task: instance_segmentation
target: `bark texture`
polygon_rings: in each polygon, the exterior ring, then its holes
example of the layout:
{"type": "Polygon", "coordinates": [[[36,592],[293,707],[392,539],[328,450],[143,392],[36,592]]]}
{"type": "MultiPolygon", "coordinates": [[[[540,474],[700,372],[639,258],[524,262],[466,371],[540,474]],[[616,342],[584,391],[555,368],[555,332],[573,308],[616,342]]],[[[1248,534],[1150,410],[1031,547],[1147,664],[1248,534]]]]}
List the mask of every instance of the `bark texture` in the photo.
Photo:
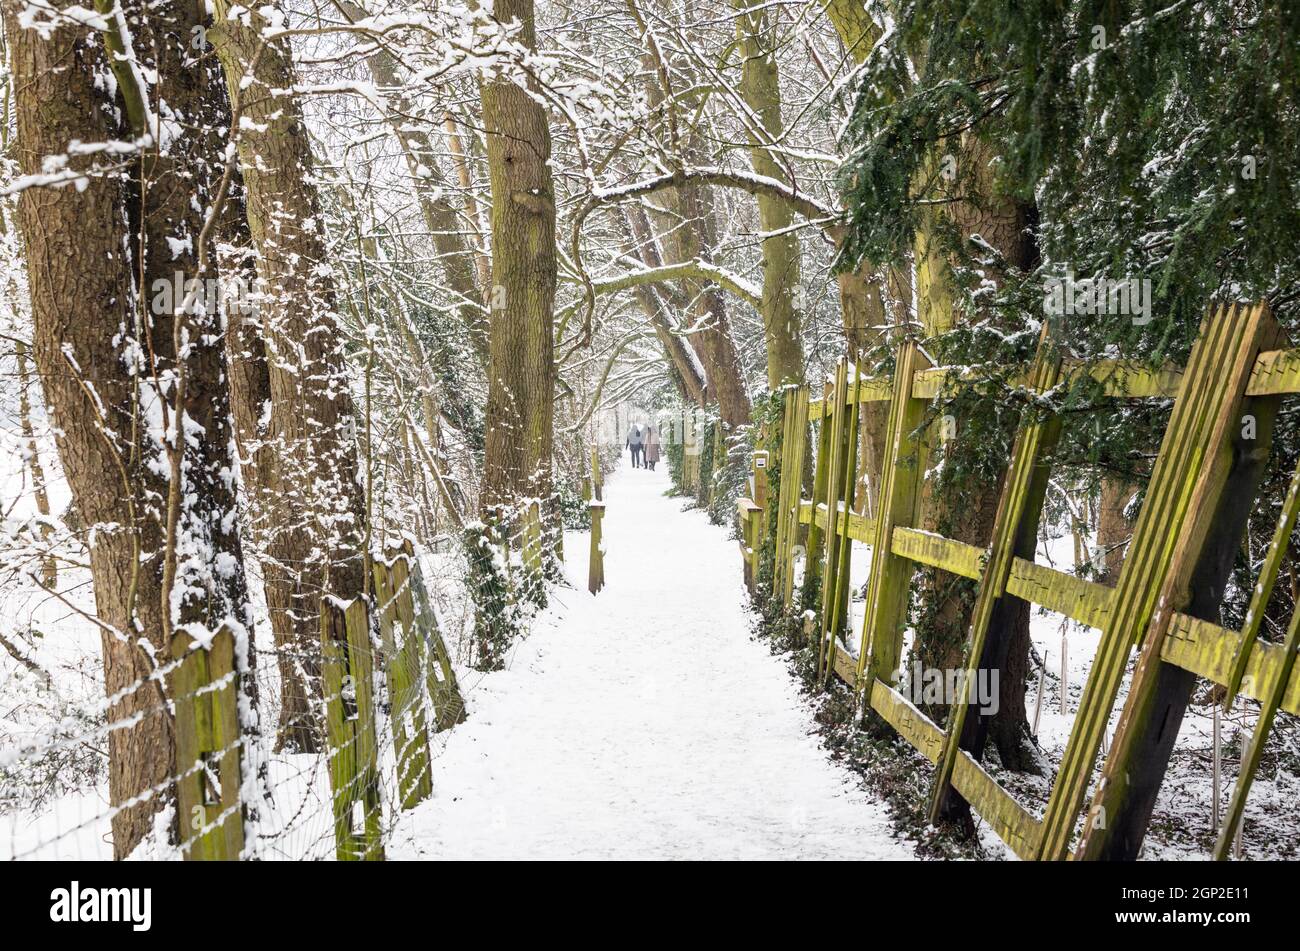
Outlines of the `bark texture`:
{"type": "Polygon", "coordinates": [[[1132,534],[1133,525],[1125,516],[1125,510],[1135,494],[1137,488],[1121,477],[1110,477],[1102,480],[1098,515],[1097,546],[1100,556],[1100,582],[1113,585],[1117,582],[1128,542],[1132,534]]]}
{"type": "MultiPolygon", "coordinates": [[[[1029,231],[1032,208],[996,191],[990,167],[994,155],[984,143],[969,136],[963,144],[960,160],[971,172],[964,181],[966,196],[948,207],[951,223],[961,241],[976,235],[999,252],[1008,267],[1024,269],[1032,265],[1036,250],[1029,231]]],[[[1029,602],[1013,599],[1014,605],[1008,635],[1007,659],[999,685],[999,707],[988,732],[996,748],[1004,767],[1037,772],[1038,762],[1026,718],[1025,701],[1029,647],[1029,602]]],[[[970,584],[948,573],[929,568],[924,572],[920,596],[932,613],[928,624],[918,631],[917,649],[926,665],[949,669],[961,666],[973,607],[970,584]]],[[[924,527],[960,541],[983,547],[989,543],[1006,469],[1004,459],[997,478],[984,484],[943,487],[926,494],[924,527]]],[[[951,294],[947,261],[934,261],[937,270],[930,272],[925,288],[944,298],[951,294]]],[[[963,439],[962,420],[957,420],[957,434],[945,452],[970,455],[979,449],[963,439]]],[[[1002,279],[994,268],[988,274],[994,280],[1002,279]]],[[[1012,433],[1004,434],[1009,444],[1012,433]]]]}
{"type": "MultiPolygon", "coordinates": [[[[757,196],[760,229],[766,236],[762,243],[763,288],[761,309],[767,352],[767,380],[772,392],[784,384],[804,383],[800,273],[800,252],[798,234],[793,230],[794,214],[789,203],[767,193],[757,196]]],[[[750,160],[755,173],[785,183],[789,178],[770,145],[780,140],[783,132],[782,103],[775,49],[780,40],[768,9],[737,0],[737,45],[742,63],[741,92],[752,116],[750,160]]]]}
{"type": "MultiPolygon", "coordinates": [[[[270,395],[269,427],[266,437],[272,453],[260,461],[275,464],[257,483],[270,532],[265,570],[268,604],[282,667],[297,666],[310,694],[319,691],[319,601],[326,593],[347,601],[365,593],[365,505],[358,477],[355,413],[344,369],[341,323],[321,225],[319,201],[312,176],[312,156],[299,105],[291,91],[296,78],[285,40],[265,41],[259,33],[267,25],[261,8],[245,20],[229,18],[229,0],[215,0],[215,24],[208,34],[222,63],[233,106],[240,115],[238,150],[245,191],[247,219],[256,255],[257,273],[265,291],[259,310],[270,395]]],[[[280,742],[296,749],[317,749],[320,729],[306,696],[295,696],[290,683],[280,723],[280,742]]]]}
{"type": "MultiPolygon", "coordinates": [[[[33,357],[56,432],[58,450],[80,520],[87,528],[97,616],[100,620],[106,694],[117,697],[105,714],[108,721],[135,721],[108,734],[110,804],[121,808],[112,819],[115,858],[126,857],[149,831],[164,799],[173,762],[173,726],[161,684],[148,677],[164,654],[162,576],[164,483],[157,472],[157,446],[148,444],[139,424],[135,354],[147,352],[135,303],[126,213],[128,163],[111,165],[101,156],[68,156],[67,168],[88,173],[76,185],[59,188],[29,187],[19,195],[19,221],[26,247],[33,320],[33,357]]],[[[18,25],[21,2],[4,0],[3,11],[15,77],[16,153],[23,175],[40,175],[45,157],[66,155],[71,141],[101,142],[122,137],[97,78],[108,68],[102,49],[81,27],[58,27],[45,38],[18,25]]],[[[71,5],[55,0],[56,10],[71,5]]]]}
{"type": "Polygon", "coordinates": [[[236,514],[232,414],[221,301],[208,291],[177,300],[175,290],[187,290],[191,280],[206,289],[219,275],[210,252],[216,229],[203,230],[224,172],[222,130],[229,128],[229,111],[220,70],[211,59],[201,60],[192,43],[195,28],[207,25],[197,6],[185,0],[152,3],[148,15],[138,17],[137,51],[156,78],[156,96],[171,111],[189,120],[171,136],[166,154],[147,153],[142,168],[145,187],[141,189],[142,261],[148,290],[172,284],[174,311],[170,313],[151,300],[150,314],[155,354],[165,354],[162,369],[175,371],[175,385],[171,395],[172,433],[167,449],[172,465],[168,520],[168,548],[164,597],[171,601],[171,624],[214,629],[225,623],[248,630],[251,623],[236,514]]]}
{"type": "MultiPolygon", "coordinates": [[[[492,198],[491,227],[493,289],[490,294],[489,372],[483,490],[480,503],[485,514],[528,497],[551,497],[554,395],[554,302],[557,276],[554,191],[550,166],[551,144],[545,111],[526,89],[506,78],[484,83],[481,94],[492,198]]],[[[532,48],[536,44],[532,0],[497,0],[493,16],[503,24],[520,23],[519,41],[532,48]]]]}

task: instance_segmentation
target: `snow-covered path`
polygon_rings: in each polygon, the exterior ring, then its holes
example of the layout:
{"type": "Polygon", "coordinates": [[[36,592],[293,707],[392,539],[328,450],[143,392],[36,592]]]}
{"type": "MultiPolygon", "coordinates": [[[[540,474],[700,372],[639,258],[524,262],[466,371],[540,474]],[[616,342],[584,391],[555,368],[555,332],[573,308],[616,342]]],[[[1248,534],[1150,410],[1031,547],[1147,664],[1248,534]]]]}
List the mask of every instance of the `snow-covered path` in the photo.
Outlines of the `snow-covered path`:
{"type": "Polygon", "coordinates": [[[698,511],[681,512],[682,500],[665,497],[668,473],[631,469],[625,465],[606,485],[606,588],[594,599],[585,590],[588,535],[567,536],[568,569],[577,590],[558,590],[555,604],[513,655],[509,670],[468,679],[470,718],[434,744],[434,797],[401,822],[389,850],[395,858],[909,858],[912,850],[891,836],[884,806],[860,789],[852,773],[829,761],[812,732],[812,720],[780,658],[751,638],[736,543],[698,511]]]}

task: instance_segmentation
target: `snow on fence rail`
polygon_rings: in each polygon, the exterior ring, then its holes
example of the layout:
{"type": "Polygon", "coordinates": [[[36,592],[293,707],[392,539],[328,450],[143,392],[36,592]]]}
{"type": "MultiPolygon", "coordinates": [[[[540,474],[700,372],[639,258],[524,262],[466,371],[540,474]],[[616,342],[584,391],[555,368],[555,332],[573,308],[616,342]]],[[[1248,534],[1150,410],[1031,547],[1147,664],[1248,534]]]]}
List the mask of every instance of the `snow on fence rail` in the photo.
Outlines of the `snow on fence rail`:
{"type": "MultiPolygon", "coordinates": [[[[1241,694],[1260,702],[1260,711],[1214,851],[1216,859],[1228,857],[1265,741],[1279,709],[1300,715],[1300,673],[1294,669],[1300,634],[1300,610],[1295,612],[1281,644],[1257,636],[1300,508],[1300,468],[1294,474],[1241,631],[1218,625],[1221,596],[1268,456],[1272,424],[1283,394],[1300,392],[1300,350],[1277,349],[1283,338],[1266,305],[1220,307],[1206,317],[1186,368],[1148,369],[1116,360],[1086,367],[1066,360],[1047,326],[1034,362],[1015,382],[1035,392],[1047,392],[1074,374],[1089,373],[1112,398],[1173,398],[1174,406],[1117,583],[1112,588],[1032,561],[1050,467],[1044,459],[1060,434],[1061,420],[1050,413],[1026,412],[1020,424],[987,550],[918,529],[921,487],[928,450],[924,424],[928,402],[946,393],[954,382],[947,371],[930,368],[914,341],[899,344],[893,379],[865,379],[842,361],[820,400],[803,388],[787,387],[781,443],[785,458],[770,514],[758,500],[740,500],[746,581],[756,590],[758,551],[774,522],[772,588],[754,593],[792,605],[797,539],[806,525],[805,585],[822,582],[820,609],[805,629],[818,646],[820,683],[833,674],[853,687],[860,709],[871,708],[936,766],[930,801],[932,819],[956,796],[963,797],[1017,854],[1028,859],[1133,859],[1137,856],[1197,676],[1226,687],[1225,707],[1241,694]],[[981,763],[986,712],[971,707],[965,685],[988,670],[1001,672],[1002,642],[1016,598],[1041,605],[1103,632],[1044,815],[1036,816],[987,773],[981,763]],[[909,584],[914,570],[923,564],[979,581],[962,675],[943,730],[904,697],[895,681],[907,622],[909,584]],[[875,518],[853,513],[859,406],[888,400],[889,409],[875,518]],[[857,540],[873,550],[859,648],[855,657],[843,639],[848,616],[850,547],[857,540]],[[1118,725],[1080,830],[1084,800],[1133,649],[1139,654],[1118,725]],[[809,420],[819,422],[811,500],[800,497],[809,420]],[[1259,422],[1253,443],[1237,438],[1245,414],[1259,422]]],[[[755,485],[765,490],[765,472],[755,469],[755,485]]]]}

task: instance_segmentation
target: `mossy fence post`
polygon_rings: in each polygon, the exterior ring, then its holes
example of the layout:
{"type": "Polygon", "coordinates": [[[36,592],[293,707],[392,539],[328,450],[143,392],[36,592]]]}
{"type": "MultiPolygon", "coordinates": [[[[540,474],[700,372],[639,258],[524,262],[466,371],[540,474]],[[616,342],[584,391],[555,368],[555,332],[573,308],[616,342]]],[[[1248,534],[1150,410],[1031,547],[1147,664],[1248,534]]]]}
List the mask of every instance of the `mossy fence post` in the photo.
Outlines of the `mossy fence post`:
{"type": "Polygon", "coordinates": [[[466,709],[448,650],[438,624],[423,576],[419,561],[415,557],[410,540],[403,542],[403,552],[406,556],[409,570],[409,585],[412,596],[422,656],[421,661],[429,697],[433,705],[435,733],[447,730],[466,719],[466,709]]]}
{"type": "Polygon", "coordinates": [[[741,537],[740,542],[744,568],[744,580],[747,590],[754,596],[757,592],[757,571],[759,552],[758,540],[763,509],[750,498],[743,497],[737,500],[737,512],[741,537]]]}
{"type": "Polygon", "coordinates": [[[172,658],[179,662],[168,679],[175,708],[175,749],[176,755],[178,815],[182,853],[187,860],[238,860],[244,844],[243,813],[240,797],[242,770],[238,713],[239,677],[234,661],[234,637],[228,626],[222,626],[207,646],[194,646],[189,633],[179,632],[173,636],[171,646],[172,658]]]}
{"type": "Polygon", "coordinates": [[[848,536],[848,524],[854,492],[853,476],[856,465],[858,392],[861,378],[854,367],[855,389],[850,395],[848,378],[850,363],[842,358],[837,368],[833,402],[827,412],[832,412],[829,448],[824,556],[820,636],[818,650],[818,685],[824,684],[834,665],[834,645],[847,612],[849,561],[851,542],[848,536]]]}
{"type": "Polygon", "coordinates": [[[879,680],[893,688],[893,674],[899,667],[908,614],[909,584],[916,565],[891,549],[895,527],[912,528],[918,524],[928,446],[920,431],[926,410],[926,401],[913,395],[915,373],[931,366],[916,342],[908,340],[898,345],[886,431],[885,451],[880,476],[869,579],[855,683],[861,700],[869,705],[873,681],[879,680]]]}
{"type": "Polygon", "coordinates": [[[596,595],[605,585],[604,561],[604,554],[602,544],[602,524],[605,507],[605,503],[601,501],[589,503],[591,527],[588,588],[590,593],[596,595]]]}
{"type": "Polygon", "coordinates": [[[827,497],[831,435],[831,424],[825,408],[832,404],[833,386],[828,383],[823,386],[823,393],[818,414],[819,420],[814,465],[814,474],[811,495],[811,514],[806,539],[806,561],[800,602],[810,610],[813,602],[819,596],[822,579],[820,552],[824,543],[823,522],[819,523],[818,514],[827,497]]]}
{"type": "Polygon", "coordinates": [[[424,662],[421,637],[417,628],[407,555],[400,552],[390,559],[375,559],[373,566],[376,599],[379,607],[379,631],[384,654],[389,714],[396,755],[399,798],[403,809],[410,809],[432,793],[432,785],[427,723],[423,699],[422,677],[424,662]]]}
{"type": "Polygon", "coordinates": [[[541,506],[537,499],[533,499],[526,506],[523,515],[521,550],[527,595],[536,601],[544,586],[543,541],[541,506]]]}
{"type": "Polygon", "coordinates": [[[373,658],[366,602],[359,597],[346,605],[327,595],[321,601],[322,680],[325,697],[327,735],[337,857],[341,861],[382,860],[384,856],[373,684],[373,658]]]}
{"type": "Polygon", "coordinates": [[[777,461],[779,474],[776,504],[776,531],[771,595],[779,600],[784,611],[790,608],[793,590],[793,561],[799,532],[802,471],[805,451],[808,410],[808,391],[803,387],[788,385],[785,389],[780,457],[777,461]]]}

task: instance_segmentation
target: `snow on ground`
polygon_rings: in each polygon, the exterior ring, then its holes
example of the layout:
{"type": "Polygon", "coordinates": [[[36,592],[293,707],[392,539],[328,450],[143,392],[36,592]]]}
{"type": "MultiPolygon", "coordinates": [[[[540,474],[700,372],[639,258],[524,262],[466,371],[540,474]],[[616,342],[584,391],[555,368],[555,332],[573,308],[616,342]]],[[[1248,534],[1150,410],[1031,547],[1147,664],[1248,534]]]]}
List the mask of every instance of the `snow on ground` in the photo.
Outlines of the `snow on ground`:
{"type": "Polygon", "coordinates": [[[508,668],[468,684],[469,721],[440,736],[434,758],[434,796],[399,823],[388,853],[393,858],[703,858],[895,859],[912,857],[911,849],[892,835],[885,806],[863,790],[851,772],[829,760],[813,732],[813,721],[784,665],[764,644],[751,639],[737,545],[698,511],[681,512],[682,501],[664,496],[670,482],[665,467],[654,473],[626,466],[607,482],[604,533],[607,586],[596,598],[586,592],[588,535],[575,533],[566,536],[567,569],[575,588],[556,590],[552,607],[517,648],[508,668]]]}

